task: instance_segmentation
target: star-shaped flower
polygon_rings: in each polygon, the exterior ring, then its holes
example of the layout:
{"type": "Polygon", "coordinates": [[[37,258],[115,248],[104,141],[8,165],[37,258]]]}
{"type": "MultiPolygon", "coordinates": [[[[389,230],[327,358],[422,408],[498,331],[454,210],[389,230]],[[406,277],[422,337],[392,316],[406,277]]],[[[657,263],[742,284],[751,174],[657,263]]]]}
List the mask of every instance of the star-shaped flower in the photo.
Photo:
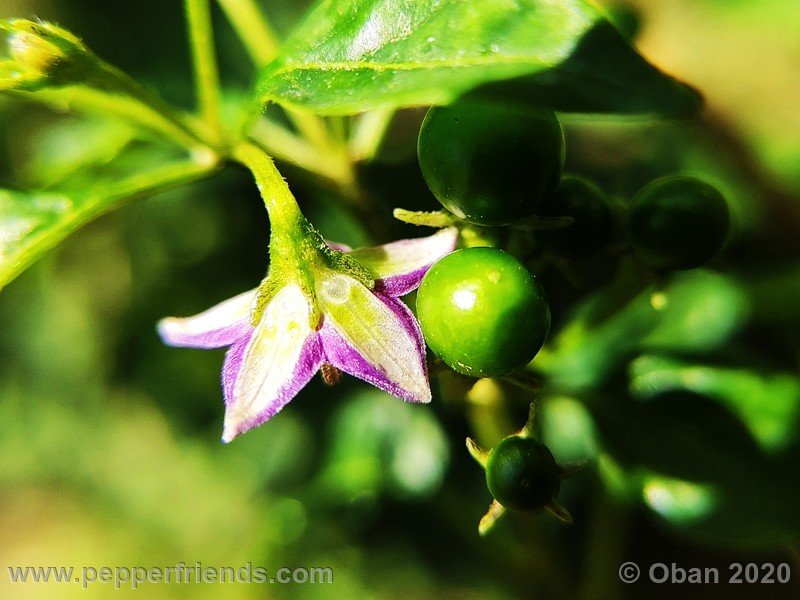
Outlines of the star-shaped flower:
{"type": "MultiPolygon", "coordinates": [[[[268,420],[284,407],[309,381],[323,365],[328,364],[407,401],[425,403],[431,399],[425,359],[425,345],[416,319],[399,297],[415,289],[430,266],[455,248],[457,233],[455,228],[448,228],[428,237],[398,241],[377,247],[343,251],[328,249],[312,259],[313,266],[307,270],[279,269],[275,251],[270,274],[261,287],[238,295],[191,318],[163,318],[157,328],[165,343],[175,346],[209,348],[230,346],[221,372],[226,409],[222,440],[226,442],[268,420]],[[317,261],[323,254],[334,256],[333,260],[317,261]]],[[[297,255],[296,262],[310,261],[305,255],[297,255]]]]}

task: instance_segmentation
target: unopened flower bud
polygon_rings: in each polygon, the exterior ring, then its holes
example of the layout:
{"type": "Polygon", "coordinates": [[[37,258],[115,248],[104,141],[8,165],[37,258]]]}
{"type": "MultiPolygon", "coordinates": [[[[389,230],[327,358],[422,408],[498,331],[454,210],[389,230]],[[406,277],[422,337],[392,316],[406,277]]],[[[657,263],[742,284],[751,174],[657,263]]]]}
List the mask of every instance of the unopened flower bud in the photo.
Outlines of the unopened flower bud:
{"type": "Polygon", "coordinates": [[[55,45],[44,38],[28,31],[20,31],[15,33],[10,37],[9,44],[11,58],[22,67],[28,70],[40,73],[46,73],[51,70],[54,65],[64,58],[64,53],[55,45]]]}

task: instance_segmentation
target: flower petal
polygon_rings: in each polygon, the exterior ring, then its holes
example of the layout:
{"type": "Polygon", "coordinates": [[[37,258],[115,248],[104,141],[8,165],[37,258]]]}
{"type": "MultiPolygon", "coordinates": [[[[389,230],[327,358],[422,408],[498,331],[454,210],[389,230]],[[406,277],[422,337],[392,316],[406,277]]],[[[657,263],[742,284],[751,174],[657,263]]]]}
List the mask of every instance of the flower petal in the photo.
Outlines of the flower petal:
{"type": "Polygon", "coordinates": [[[232,345],[226,353],[222,369],[222,383],[225,403],[226,407],[233,403],[234,392],[234,388],[240,372],[246,350],[251,341],[254,330],[253,328],[248,333],[232,345]]]}
{"type": "Polygon", "coordinates": [[[326,360],[341,370],[406,400],[414,402],[430,402],[431,396],[426,369],[424,342],[415,318],[407,307],[399,300],[379,294],[374,294],[354,279],[341,274],[334,274],[321,280],[318,289],[318,296],[325,314],[320,336],[326,360]]]}
{"type": "Polygon", "coordinates": [[[376,289],[384,294],[395,297],[404,295],[416,288],[431,265],[455,249],[457,241],[457,228],[449,227],[429,236],[421,238],[402,240],[375,247],[358,249],[348,253],[373,273],[379,279],[376,289]]]}
{"type": "Polygon", "coordinates": [[[263,423],[273,416],[300,391],[316,372],[322,363],[322,353],[318,335],[310,326],[311,309],[308,300],[298,286],[289,284],[278,291],[267,305],[241,357],[232,349],[225,367],[230,371],[224,375],[226,390],[226,410],[223,441],[227,443],[238,435],[263,423]]]}
{"type": "Polygon", "coordinates": [[[230,345],[247,335],[252,328],[249,319],[251,306],[256,296],[256,290],[252,289],[229,299],[193,317],[183,318],[168,317],[160,320],[157,326],[158,332],[164,342],[170,346],[203,348],[215,348],[230,345]]]}

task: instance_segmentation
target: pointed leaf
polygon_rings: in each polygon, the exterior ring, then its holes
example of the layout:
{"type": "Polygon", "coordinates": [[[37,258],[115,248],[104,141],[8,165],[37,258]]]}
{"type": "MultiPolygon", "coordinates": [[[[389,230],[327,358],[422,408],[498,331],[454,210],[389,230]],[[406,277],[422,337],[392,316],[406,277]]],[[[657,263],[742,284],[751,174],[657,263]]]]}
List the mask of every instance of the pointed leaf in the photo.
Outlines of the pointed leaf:
{"type": "Polygon", "coordinates": [[[396,107],[447,103],[462,94],[485,84],[510,81],[532,100],[561,110],[687,113],[698,106],[696,93],[657,70],[639,55],[605,19],[595,5],[585,0],[521,0],[513,3],[490,0],[416,2],[412,0],[370,0],[363,2],[331,0],[319,2],[286,43],[282,54],[261,72],[261,102],[275,101],[292,107],[333,114],[352,113],[380,107],[396,107]]]}
{"type": "Polygon", "coordinates": [[[567,509],[554,500],[552,500],[545,505],[545,509],[559,521],[566,524],[571,524],[575,521],[567,509]]]}
{"type": "Polygon", "coordinates": [[[780,373],[760,373],[740,368],[727,368],[694,364],[657,356],[642,356],[630,365],[631,378],[630,387],[634,396],[649,399],[670,391],[683,390],[693,392],[717,400],[735,413],[765,450],[774,452],[782,449],[794,439],[800,413],[800,380],[792,375],[780,373]]]}
{"type": "Polygon", "coordinates": [[[485,468],[487,462],[489,457],[489,452],[479,447],[471,438],[467,437],[466,440],[466,446],[469,453],[476,462],[485,468]]]}
{"type": "Polygon", "coordinates": [[[478,528],[479,534],[483,536],[489,533],[499,518],[502,517],[506,510],[497,500],[493,500],[488,510],[480,520],[478,528]]]}
{"type": "Polygon", "coordinates": [[[749,312],[745,294],[733,278],[714,272],[698,270],[675,274],[669,285],[655,293],[652,287],[631,297],[632,287],[641,288],[632,271],[621,270],[617,281],[584,301],[569,324],[550,340],[536,359],[536,367],[563,390],[585,390],[596,387],[613,375],[615,368],[643,352],[680,352],[690,354],[708,353],[725,344],[746,320],[749,312]]]}
{"type": "Polygon", "coordinates": [[[175,186],[202,178],[211,171],[211,166],[186,160],[174,160],[166,165],[157,167],[115,182],[98,183],[93,188],[70,193],[48,192],[26,192],[4,189],[0,189],[0,288],[13,279],[46,251],[52,248],[80,226],[134,198],[151,195],[175,186]]]}
{"type": "Polygon", "coordinates": [[[393,211],[394,218],[402,222],[413,225],[441,228],[452,226],[456,219],[446,210],[432,211],[415,211],[399,208],[395,208],[393,211]]]}

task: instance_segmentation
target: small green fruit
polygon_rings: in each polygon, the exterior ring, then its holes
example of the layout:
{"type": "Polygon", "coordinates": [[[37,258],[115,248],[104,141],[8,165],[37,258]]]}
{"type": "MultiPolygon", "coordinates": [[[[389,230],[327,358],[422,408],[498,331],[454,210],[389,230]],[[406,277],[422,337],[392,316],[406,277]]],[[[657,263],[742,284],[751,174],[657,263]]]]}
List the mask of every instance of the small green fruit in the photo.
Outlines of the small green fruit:
{"type": "Polygon", "coordinates": [[[654,269],[663,270],[691,269],[702,265],[712,259],[721,251],[729,232],[731,223],[729,210],[726,201],[716,188],[698,179],[688,177],[674,176],[655,180],[639,191],[633,199],[628,210],[628,235],[635,255],[654,269]]]}
{"type": "Polygon", "coordinates": [[[516,435],[505,438],[490,452],[486,467],[486,480],[489,491],[500,504],[507,508],[524,511],[528,511],[542,508],[553,500],[558,492],[560,484],[561,470],[549,449],[543,444],[531,438],[516,435]]]}
{"type": "Polygon", "coordinates": [[[464,100],[445,107],[434,107],[429,110],[421,127],[418,143],[418,157],[423,175],[432,193],[444,207],[459,218],[475,224],[492,226],[507,225],[531,215],[547,193],[555,187],[560,177],[564,159],[564,141],[562,129],[554,113],[529,111],[516,106],[464,100]]]}
{"type": "Polygon", "coordinates": [[[476,377],[501,376],[524,366],[534,358],[544,342],[550,327],[550,311],[544,290],[529,269],[515,257],[499,249],[480,247],[460,250],[447,256],[435,264],[426,274],[418,291],[416,307],[423,334],[429,346],[450,367],[463,374],[476,377]]]}

